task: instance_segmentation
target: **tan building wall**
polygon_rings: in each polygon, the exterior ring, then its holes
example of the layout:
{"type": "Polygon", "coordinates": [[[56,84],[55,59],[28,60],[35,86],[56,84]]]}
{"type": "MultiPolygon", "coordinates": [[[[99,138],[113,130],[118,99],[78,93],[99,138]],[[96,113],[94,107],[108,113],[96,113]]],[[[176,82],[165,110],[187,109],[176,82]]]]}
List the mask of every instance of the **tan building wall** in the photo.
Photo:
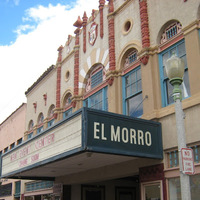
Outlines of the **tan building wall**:
{"type": "MultiPolygon", "coordinates": [[[[4,153],[5,148],[8,148],[8,151],[10,151],[10,145],[14,143],[15,143],[15,148],[18,144],[18,140],[20,139],[23,139],[25,130],[25,121],[27,105],[24,103],[15,111],[4,121],[0,124],[0,152],[4,153]]],[[[6,200],[12,200],[14,199],[15,189],[15,182],[19,181],[20,180],[10,179],[0,179],[0,181],[2,184],[3,185],[12,184],[12,194],[8,196],[0,197],[2,200],[2,198],[6,200]]]]}
{"type": "Polygon", "coordinates": [[[27,105],[24,103],[13,113],[0,125],[0,151],[3,151],[7,146],[9,150],[12,143],[16,143],[14,144],[17,145],[17,140],[21,138],[23,138],[25,130],[25,121],[27,105]]]}

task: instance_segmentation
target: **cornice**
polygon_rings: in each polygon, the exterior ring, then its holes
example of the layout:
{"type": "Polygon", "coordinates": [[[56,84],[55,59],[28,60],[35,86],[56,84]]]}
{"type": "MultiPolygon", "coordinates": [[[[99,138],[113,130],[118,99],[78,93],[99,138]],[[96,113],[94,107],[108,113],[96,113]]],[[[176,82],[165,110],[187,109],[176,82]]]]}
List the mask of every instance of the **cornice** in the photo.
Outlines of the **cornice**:
{"type": "Polygon", "coordinates": [[[112,17],[117,14],[121,11],[128,5],[130,5],[128,4],[134,0],[126,0],[122,5],[113,12],[112,12],[107,15],[107,18],[112,17]]]}

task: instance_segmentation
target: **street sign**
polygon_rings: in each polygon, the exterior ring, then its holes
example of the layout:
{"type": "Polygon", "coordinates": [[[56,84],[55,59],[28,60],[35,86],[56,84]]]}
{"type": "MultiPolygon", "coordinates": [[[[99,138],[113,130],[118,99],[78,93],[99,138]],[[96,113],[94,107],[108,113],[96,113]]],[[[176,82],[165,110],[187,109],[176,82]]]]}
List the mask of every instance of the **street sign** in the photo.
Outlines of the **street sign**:
{"type": "Polygon", "coordinates": [[[182,161],[183,173],[186,174],[191,175],[195,173],[194,160],[193,154],[193,150],[190,148],[182,148],[181,151],[182,161]]]}

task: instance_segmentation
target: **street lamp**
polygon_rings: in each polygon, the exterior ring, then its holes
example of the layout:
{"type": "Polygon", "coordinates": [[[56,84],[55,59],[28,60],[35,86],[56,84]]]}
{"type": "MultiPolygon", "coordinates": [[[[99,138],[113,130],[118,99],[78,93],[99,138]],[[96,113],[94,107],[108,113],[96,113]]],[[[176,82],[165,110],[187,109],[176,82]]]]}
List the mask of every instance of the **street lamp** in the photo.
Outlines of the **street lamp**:
{"type": "Polygon", "coordinates": [[[167,60],[166,65],[166,72],[169,79],[170,84],[174,87],[173,90],[173,97],[175,104],[176,128],[177,130],[178,150],[179,152],[179,158],[180,176],[181,192],[181,196],[182,200],[191,200],[190,184],[189,175],[184,174],[183,171],[181,152],[181,148],[186,148],[186,139],[185,134],[184,119],[184,115],[181,102],[182,98],[182,92],[180,88],[180,84],[181,85],[183,81],[184,71],[184,61],[175,55],[173,55],[167,60]]]}

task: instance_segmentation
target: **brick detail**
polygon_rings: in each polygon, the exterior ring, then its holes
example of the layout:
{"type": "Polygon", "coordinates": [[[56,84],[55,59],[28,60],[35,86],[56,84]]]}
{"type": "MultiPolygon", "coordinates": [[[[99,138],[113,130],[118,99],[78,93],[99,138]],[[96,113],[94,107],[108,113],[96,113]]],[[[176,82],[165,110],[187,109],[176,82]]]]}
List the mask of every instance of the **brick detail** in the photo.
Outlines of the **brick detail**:
{"type": "Polygon", "coordinates": [[[60,104],[61,90],[61,66],[60,62],[62,61],[62,54],[63,46],[60,46],[58,49],[58,56],[57,63],[58,61],[57,70],[57,77],[56,92],[56,108],[60,108],[60,104]]]}
{"type": "MultiPolygon", "coordinates": [[[[114,22],[114,16],[110,15],[112,16],[109,16],[108,20],[108,24],[109,38],[109,70],[111,71],[115,70],[115,39],[114,22]]],[[[114,10],[113,0],[109,0],[109,13],[112,13],[114,10]]]]}
{"type": "Polygon", "coordinates": [[[148,15],[147,4],[147,0],[139,0],[140,12],[141,26],[142,42],[142,47],[145,48],[149,47],[150,45],[149,29],[148,15]]]}
{"type": "Polygon", "coordinates": [[[105,4],[105,0],[99,0],[99,5],[100,19],[100,36],[102,39],[104,35],[103,22],[103,9],[105,4]]]}
{"type": "Polygon", "coordinates": [[[164,174],[164,166],[163,164],[159,164],[157,165],[141,168],[140,167],[139,171],[140,182],[148,182],[153,181],[162,180],[163,188],[163,196],[164,200],[167,200],[167,193],[166,186],[166,182],[164,174]]]}
{"type": "Polygon", "coordinates": [[[61,89],[61,66],[60,64],[57,68],[57,78],[56,93],[56,108],[60,108],[60,103],[61,89]]]}
{"type": "Polygon", "coordinates": [[[84,12],[83,19],[82,17],[83,21],[83,24],[82,22],[83,28],[83,51],[85,54],[86,50],[86,27],[88,18],[86,14],[86,12],[84,12]]]}
{"type": "Polygon", "coordinates": [[[75,40],[74,57],[74,96],[78,95],[79,77],[79,40],[80,28],[81,28],[83,23],[80,18],[80,15],[77,20],[74,24],[75,28],[76,26],[77,28],[74,33],[76,34],[75,40]]]}

